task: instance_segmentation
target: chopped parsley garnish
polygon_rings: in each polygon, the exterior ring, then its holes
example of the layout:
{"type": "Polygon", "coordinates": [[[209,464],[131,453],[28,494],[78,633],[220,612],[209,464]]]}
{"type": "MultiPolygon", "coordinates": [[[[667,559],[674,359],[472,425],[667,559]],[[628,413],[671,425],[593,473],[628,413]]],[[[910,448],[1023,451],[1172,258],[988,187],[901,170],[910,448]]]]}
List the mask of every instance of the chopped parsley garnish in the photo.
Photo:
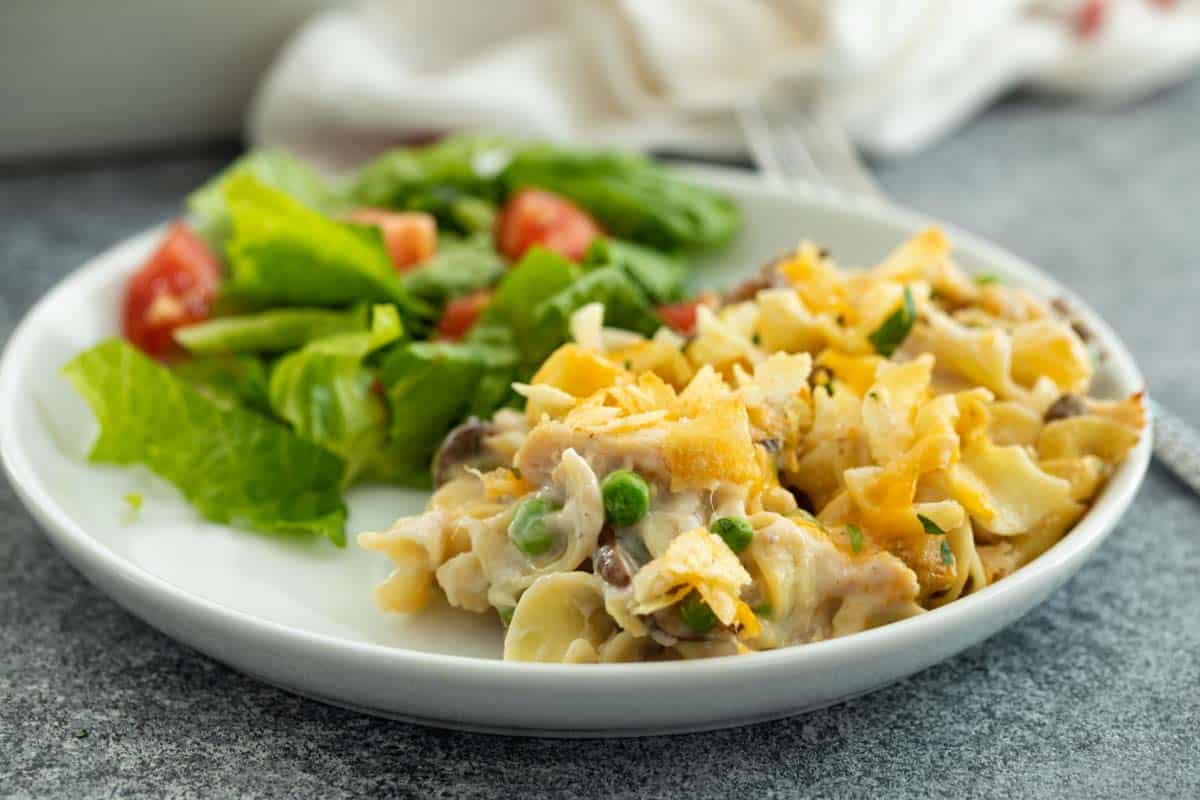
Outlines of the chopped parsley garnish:
{"type": "Polygon", "coordinates": [[[863,535],[861,529],[857,526],[849,523],[846,527],[846,532],[849,538],[853,552],[857,553],[861,552],[863,545],[863,535]]]}
{"type": "Polygon", "coordinates": [[[975,276],[974,279],[978,285],[989,285],[1002,283],[1001,279],[997,275],[990,273],[983,273],[975,276]]]}
{"type": "Polygon", "coordinates": [[[755,615],[762,618],[769,619],[772,613],[772,608],[769,603],[763,602],[753,607],[752,610],[755,615]]]}
{"type": "Polygon", "coordinates": [[[812,525],[823,532],[829,534],[824,524],[811,513],[803,508],[798,508],[789,512],[786,516],[790,518],[799,518],[812,525]]]}
{"type": "Polygon", "coordinates": [[[823,387],[826,391],[828,396],[832,397],[834,394],[834,387],[832,381],[827,383],[823,384],[823,387]]]}
{"type": "Polygon", "coordinates": [[[632,361],[626,358],[623,363],[625,370],[632,370],[632,361]]]}
{"type": "Polygon", "coordinates": [[[868,398],[877,402],[879,399],[877,392],[873,391],[869,391],[867,395],[868,398]]]}
{"type": "Polygon", "coordinates": [[[508,607],[504,608],[498,608],[497,613],[504,628],[508,628],[511,623],[515,611],[515,607],[508,607]]]}
{"type": "Polygon", "coordinates": [[[751,340],[754,345],[757,346],[761,344],[761,339],[760,334],[756,333],[752,336],[751,340]]]}
{"type": "Polygon", "coordinates": [[[936,522],[925,516],[918,514],[917,518],[927,534],[934,535],[945,535],[946,532],[938,526],[936,522]]]}
{"type": "Polygon", "coordinates": [[[143,497],[140,493],[134,492],[129,492],[124,495],[123,499],[133,512],[136,512],[140,510],[143,504],[143,497]]]}
{"type": "Polygon", "coordinates": [[[954,556],[947,540],[943,540],[940,548],[942,563],[948,566],[954,564],[954,556]]]}
{"type": "Polygon", "coordinates": [[[890,357],[908,336],[916,320],[916,313],[915,302],[910,289],[906,286],[904,290],[902,305],[884,320],[882,324],[867,337],[877,352],[884,357],[890,357]]]}

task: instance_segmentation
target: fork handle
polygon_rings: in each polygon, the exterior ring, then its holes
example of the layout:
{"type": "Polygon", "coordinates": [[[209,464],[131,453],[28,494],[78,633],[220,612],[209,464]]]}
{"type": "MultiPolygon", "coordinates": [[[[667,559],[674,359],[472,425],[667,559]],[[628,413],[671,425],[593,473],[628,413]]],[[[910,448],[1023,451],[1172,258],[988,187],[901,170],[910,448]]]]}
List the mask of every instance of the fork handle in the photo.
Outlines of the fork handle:
{"type": "Polygon", "coordinates": [[[1194,428],[1152,398],[1147,399],[1153,420],[1154,438],[1154,451],[1159,460],[1196,493],[1200,495],[1200,437],[1194,428]]]}

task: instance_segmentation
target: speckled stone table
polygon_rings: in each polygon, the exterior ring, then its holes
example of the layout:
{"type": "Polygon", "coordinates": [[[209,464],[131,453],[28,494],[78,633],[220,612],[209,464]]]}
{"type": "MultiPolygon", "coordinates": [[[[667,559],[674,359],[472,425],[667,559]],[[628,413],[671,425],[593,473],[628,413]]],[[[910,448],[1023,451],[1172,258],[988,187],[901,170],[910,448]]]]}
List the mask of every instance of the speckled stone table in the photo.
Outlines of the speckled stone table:
{"type": "MultiPolygon", "coordinates": [[[[1200,797],[1200,502],[1155,465],[1132,510],[1095,559],[1043,606],[995,638],[900,684],[845,704],[786,721],[714,733],[642,740],[544,741],[451,733],[369,718],[283,693],[223,667],[157,633],[110,602],[56,555],[6,484],[0,483],[0,796],[149,797],[378,796],[523,798],[576,796],[657,797],[1200,797]]],[[[1005,102],[936,150],[878,171],[889,193],[903,202],[1005,244],[1075,288],[1116,327],[1139,359],[1158,396],[1197,425],[1200,417],[1200,79],[1124,111],[1087,110],[1024,97],[1005,102]]],[[[176,212],[179,198],[235,154],[224,152],[0,171],[0,336],[5,336],[32,302],[89,255],[176,212]]]]}

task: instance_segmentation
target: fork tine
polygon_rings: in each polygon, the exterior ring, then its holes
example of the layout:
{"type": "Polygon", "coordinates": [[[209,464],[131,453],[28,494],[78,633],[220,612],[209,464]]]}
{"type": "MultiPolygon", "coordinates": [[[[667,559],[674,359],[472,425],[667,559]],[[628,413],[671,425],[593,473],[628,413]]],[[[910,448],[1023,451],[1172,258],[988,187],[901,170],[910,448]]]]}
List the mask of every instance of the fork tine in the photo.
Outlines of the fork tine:
{"type": "Polygon", "coordinates": [[[883,193],[859,158],[853,145],[838,122],[818,98],[810,98],[805,103],[783,102],[768,103],[756,98],[738,109],[738,118],[754,160],[764,174],[777,186],[798,180],[831,187],[854,194],[884,199],[883,193]]]}
{"type": "Polygon", "coordinates": [[[817,185],[829,185],[830,181],[808,145],[802,128],[795,119],[786,118],[777,123],[777,137],[781,143],[781,147],[787,153],[793,164],[793,175],[796,179],[808,181],[817,185]]]}
{"type": "Polygon", "coordinates": [[[817,153],[814,157],[826,172],[831,173],[831,181],[843,188],[853,192],[883,199],[883,194],[877,183],[858,155],[846,132],[827,109],[819,106],[805,125],[807,140],[817,153]]]}
{"type": "Polygon", "coordinates": [[[755,99],[739,109],[738,116],[755,162],[774,184],[784,186],[796,180],[819,184],[827,183],[818,165],[811,156],[802,137],[790,125],[790,114],[781,114],[755,99]]]}
{"type": "Polygon", "coordinates": [[[789,172],[781,162],[781,155],[774,141],[771,128],[762,105],[756,100],[752,100],[737,109],[738,119],[750,149],[753,160],[768,179],[777,186],[784,186],[790,178],[789,172]]]}

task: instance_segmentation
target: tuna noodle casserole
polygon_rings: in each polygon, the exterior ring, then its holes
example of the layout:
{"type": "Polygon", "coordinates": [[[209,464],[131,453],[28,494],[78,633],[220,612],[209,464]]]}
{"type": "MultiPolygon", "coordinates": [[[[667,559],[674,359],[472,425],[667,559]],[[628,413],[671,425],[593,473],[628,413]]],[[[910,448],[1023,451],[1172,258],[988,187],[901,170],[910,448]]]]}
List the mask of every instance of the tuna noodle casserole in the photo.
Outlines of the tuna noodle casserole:
{"type": "Polygon", "coordinates": [[[388,555],[396,569],[375,591],[379,606],[392,612],[418,612],[438,589],[452,605],[475,612],[497,612],[506,629],[505,659],[563,662],[636,661],[738,654],[841,636],[922,613],[1000,580],[1047,549],[1071,528],[1139,437],[1145,423],[1141,397],[1105,402],[1087,397],[1093,370],[1087,347],[1069,319],[1044,299],[985,277],[972,278],[954,264],[944,235],[929,229],[868,271],[839,270],[825,252],[807,242],[712,307],[700,307],[690,340],[663,329],[651,339],[603,327],[601,306],[586,306],[572,318],[573,341],[554,351],[529,383],[516,385],[526,409],[499,411],[491,421],[471,420],[450,434],[434,465],[438,488],[424,513],[357,537],[362,546],[388,555]]]}

